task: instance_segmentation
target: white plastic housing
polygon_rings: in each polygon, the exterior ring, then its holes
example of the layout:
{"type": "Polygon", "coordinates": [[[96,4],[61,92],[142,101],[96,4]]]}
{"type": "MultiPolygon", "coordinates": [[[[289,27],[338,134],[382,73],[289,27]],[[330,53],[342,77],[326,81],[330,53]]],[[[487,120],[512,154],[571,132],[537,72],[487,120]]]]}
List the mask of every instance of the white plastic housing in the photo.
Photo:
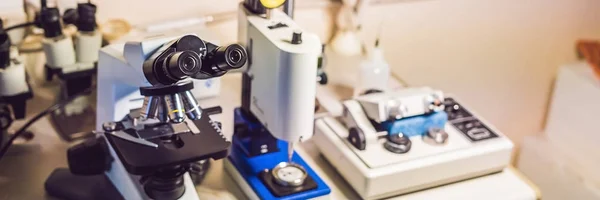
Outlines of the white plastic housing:
{"type": "Polygon", "coordinates": [[[323,156],[329,161],[360,196],[365,199],[376,199],[390,197],[450,183],[500,171],[510,164],[511,154],[513,143],[483,119],[478,118],[500,137],[473,142],[451,125],[446,125],[445,129],[449,136],[445,145],[434,145],[427,143],[419,137],[411,137],[412,145],[411,150],[404,154],[397,154],[387,151],[383,146],[384,138],[376,139],[374,131],[366,131],[368,141],[366,150],[361,151],[352,146],[347,139],[348,129],[337,119],[330,117],[326,117],[315,120],[315,134],[313,140],[323,156]]]}
{"type": "Polygon", "coordinates": [[[0,69],[0,96],[12,96],[26,92],[29,90],[26,80],[26,73],[24,64],[21,58],[17,56],[17,59],[12,61],[10,66],[4,69],[0,69]]]}
{"type": "Polygon", "coordinates": [[[56,37],[54,38],[44,38],[42,42],[43,49],[45,54],[46,60],[47,65],[54,68],[62,68],[70,66],[76,63],[75,51],[74,51],[72,38],[68,37],[56,37]]]}
{"type": "Polygon", "coordinates": [[[103,122],[117,121],[121,120],[129,113],[131,109],[140,108],[142,105],[143,98],[139,93],[139,86],[150,86],[142,72],[142,64],[144,60],[144,56],[148,56],[151,52],[166,42],[174,38],[167,38],[156,41],[148,41],[143,43],[119,44],[113,44],[102,48],[99,55],[97,81],[97,106],[96,129],[101,131],[103,122]]]}
{"type": "Polygon", "coordinates": [[[98,61],[98,57],[102,42],[102,34],[98,31],[94,31],[92,32],[78,32],[75,38],[75,46],[76,58],[77,62],[84,63],[94,63],[98,61]]]}
{"type": "Polygon", "coordinates": [[[302,44],[291,44],[293,31],[303,31],[292,19],[279,10],[271,10],[271,20],[258,16],[247,16],[247,40],[243,40],[248,48],[250,57],[248,73],[252,76],[250,110],[271,133],[276,138],[287,141],[309,140],[313,133],[313,126],[316,86],[317,62],[321,47],[320,39],[315,35],[307,32],[302,32],[302,44]],[[288,27],[272,28],[268,27],[278,23],[283,23],[288,27]]]}
{"type": "MultiPolygon", "coordinates": [[[[426,87],[419,88],[409,88],[387,92],[369,94],[356,97],[356,99],[362,106],[369,118],[379,122],[390,120],[389,112],[395,112],[403,118],[426,114],[426,113],[430,112],[429,107],[434,100],[437,100],[443,103],[444,96],[442,91],[436,90],[426,87]],[[397,111],[391,111],[392,108],[387,107],[389,101],[394,101],[401,108],[397,111]]],[[[442,110],[443,106],[436,109],[442,110]]]]}

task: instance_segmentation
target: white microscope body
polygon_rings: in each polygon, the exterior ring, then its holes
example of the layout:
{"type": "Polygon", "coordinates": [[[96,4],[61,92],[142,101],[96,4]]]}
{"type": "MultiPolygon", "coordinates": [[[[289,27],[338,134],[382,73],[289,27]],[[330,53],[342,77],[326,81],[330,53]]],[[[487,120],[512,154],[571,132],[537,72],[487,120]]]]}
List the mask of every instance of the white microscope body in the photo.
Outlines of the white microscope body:
{"type": "Polygon", "coordinates": [[[466,109],[452,98],[445,98],[442,92],[426,88],[409,88],[391,92],[367,94],[343,102],[344,114],[338,117],[323,117],[315,121],[315,135],[313,140],[327,160],[332,164],[362,198],[367,199],[387,198],[501,171],[509,165],[513,143],[490,125],[470,111],[466,109]]]}
{"type": "MultiPolygon", "coordinates": [[[[191,163],[211,158],[218,159],[225,157],[229,146],[221,134],[219,125],[210,119],[207,113],[202,111],[191,91],[193,87],[192,79],[207,79],[221,76],[230,70],[242,67],[247,57],[244,49],[239,45],[217,46],[194,35],[185,35],[176,37],[149,38],[139,42],[129,42],[125,44],[113,44],[102,49],[99,56],[98,80],[97,131],[104,131],[103,135],[109,143],[110,157],[114,158],[105,173],[125,199],[191,199],[198,199],[195,187],[188,173],[191,163]],[[132,111],[141,108],[139,116],[134,116],[132,111]],[[136,130],[136,135],[126,130],[136,130]]],[[[75,163],[76,170],[81,168],[78,161],[71,162],[71,158],[78,159],[82,157],[71,156],[69,160],[71,171],[75,168],[70,164],[75,163]]],[[[104,157],[96,155],[100,160],[104,157]]]]}
{"type": "MultiPolygon", "coordinates": [[[[101,49],[99,56],[98,79],[98,94],[96,124],[96,129],[102,132],[102,126],[104,122],[120,121],[128,115],[131,110],[141,108],[144,97],[140,95],[138,87],[151,86],[144,76],[142,66],[147,57],[157,49],[167,42],[178,37],[168,37],[145,40],[140,42],[133,42],[110,45],[101,49]]],[[[111,166],[110,170],[106,174],[125,199],[151,199],[143,192],[144,190],[139,183],[140,177],[128,173],[119,159],[115,159],[111,166]]],[[[180,199],[193,200],[199,198],[195,192],[195,187],[189,175],[184,176],[186,192],[180,199]]],[[[111,149],[110,154],[115,158],[117,157],[115,151],[111,149]]]]}

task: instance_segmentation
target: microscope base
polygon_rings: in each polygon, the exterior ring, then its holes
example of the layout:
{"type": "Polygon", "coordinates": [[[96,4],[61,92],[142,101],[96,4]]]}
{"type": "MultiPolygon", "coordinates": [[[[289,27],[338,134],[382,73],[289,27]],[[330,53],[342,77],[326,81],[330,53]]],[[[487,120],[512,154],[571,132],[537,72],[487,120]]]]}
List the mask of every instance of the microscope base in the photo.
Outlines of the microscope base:
{"type": "Polygon", "coordinates": [[[104,174],[89,176],[78,176],[71,173],[69,169],[65,168],[57,168],[49,176],[44,184],[46,192],[51,196],[63,199],[86,199],[93,200],[110,199],[119,200],[124,199],[119,192],[104,174]]]}
{"type": "MultiPolygon", "coordinates": [[[[100,200],[104,199],[121,200],[125,199],[111,182],[106,174],[86,176],[80,176],[72,174],[68,168],[56,168],[47,179],[44,186],[49,195],[63,199],[79,199],[100,200]]],[[[194,183],[189,175],[184,175],[184,182],[186,190],[183,196],[180,197],[179,200],[198,200],[198,194],[196,194],[196,189],[194,183]]]]}

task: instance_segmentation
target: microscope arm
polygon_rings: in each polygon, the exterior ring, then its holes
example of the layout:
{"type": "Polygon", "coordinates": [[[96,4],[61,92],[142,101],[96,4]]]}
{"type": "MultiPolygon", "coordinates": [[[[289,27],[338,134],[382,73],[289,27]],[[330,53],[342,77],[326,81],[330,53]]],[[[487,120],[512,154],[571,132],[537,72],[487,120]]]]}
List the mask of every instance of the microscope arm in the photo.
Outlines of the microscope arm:
{"type": "Polygon", "coordinates": [[[105,122],[120,120],[128,114],[130,110],[141,107],[143,99],[139,92],[139,87],[152,86],[145,78],[142,67],[145,59],[165,43],[178,37],[168,37],[140,42],[129,42],[125,44],[115,44],[104,47],[99,53],[98,74],[98,87],[97,91],[98,93],[97,110],[96,129],[101,130],[102,124],[105,122]]]}

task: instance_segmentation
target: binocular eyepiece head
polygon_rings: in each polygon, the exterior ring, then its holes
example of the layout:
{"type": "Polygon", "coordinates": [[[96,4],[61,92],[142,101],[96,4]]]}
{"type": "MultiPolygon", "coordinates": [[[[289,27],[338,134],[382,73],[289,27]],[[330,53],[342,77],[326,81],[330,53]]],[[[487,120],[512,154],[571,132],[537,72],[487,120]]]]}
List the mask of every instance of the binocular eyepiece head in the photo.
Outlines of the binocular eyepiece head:
{"type": "Polygon", "coordinates": [[[144,62],[143,70],[147,80],[153,85],[169,85],[190,77],[196,79],[206,79],[221,76],[231,70],[240,68],[245,65],[247,58],[247,54],[245,49],[241,45],[235,44],[224,46],[218,46],[204,41],[198,37],[193,35],[187,35],[167,43],[144,62]]]}

